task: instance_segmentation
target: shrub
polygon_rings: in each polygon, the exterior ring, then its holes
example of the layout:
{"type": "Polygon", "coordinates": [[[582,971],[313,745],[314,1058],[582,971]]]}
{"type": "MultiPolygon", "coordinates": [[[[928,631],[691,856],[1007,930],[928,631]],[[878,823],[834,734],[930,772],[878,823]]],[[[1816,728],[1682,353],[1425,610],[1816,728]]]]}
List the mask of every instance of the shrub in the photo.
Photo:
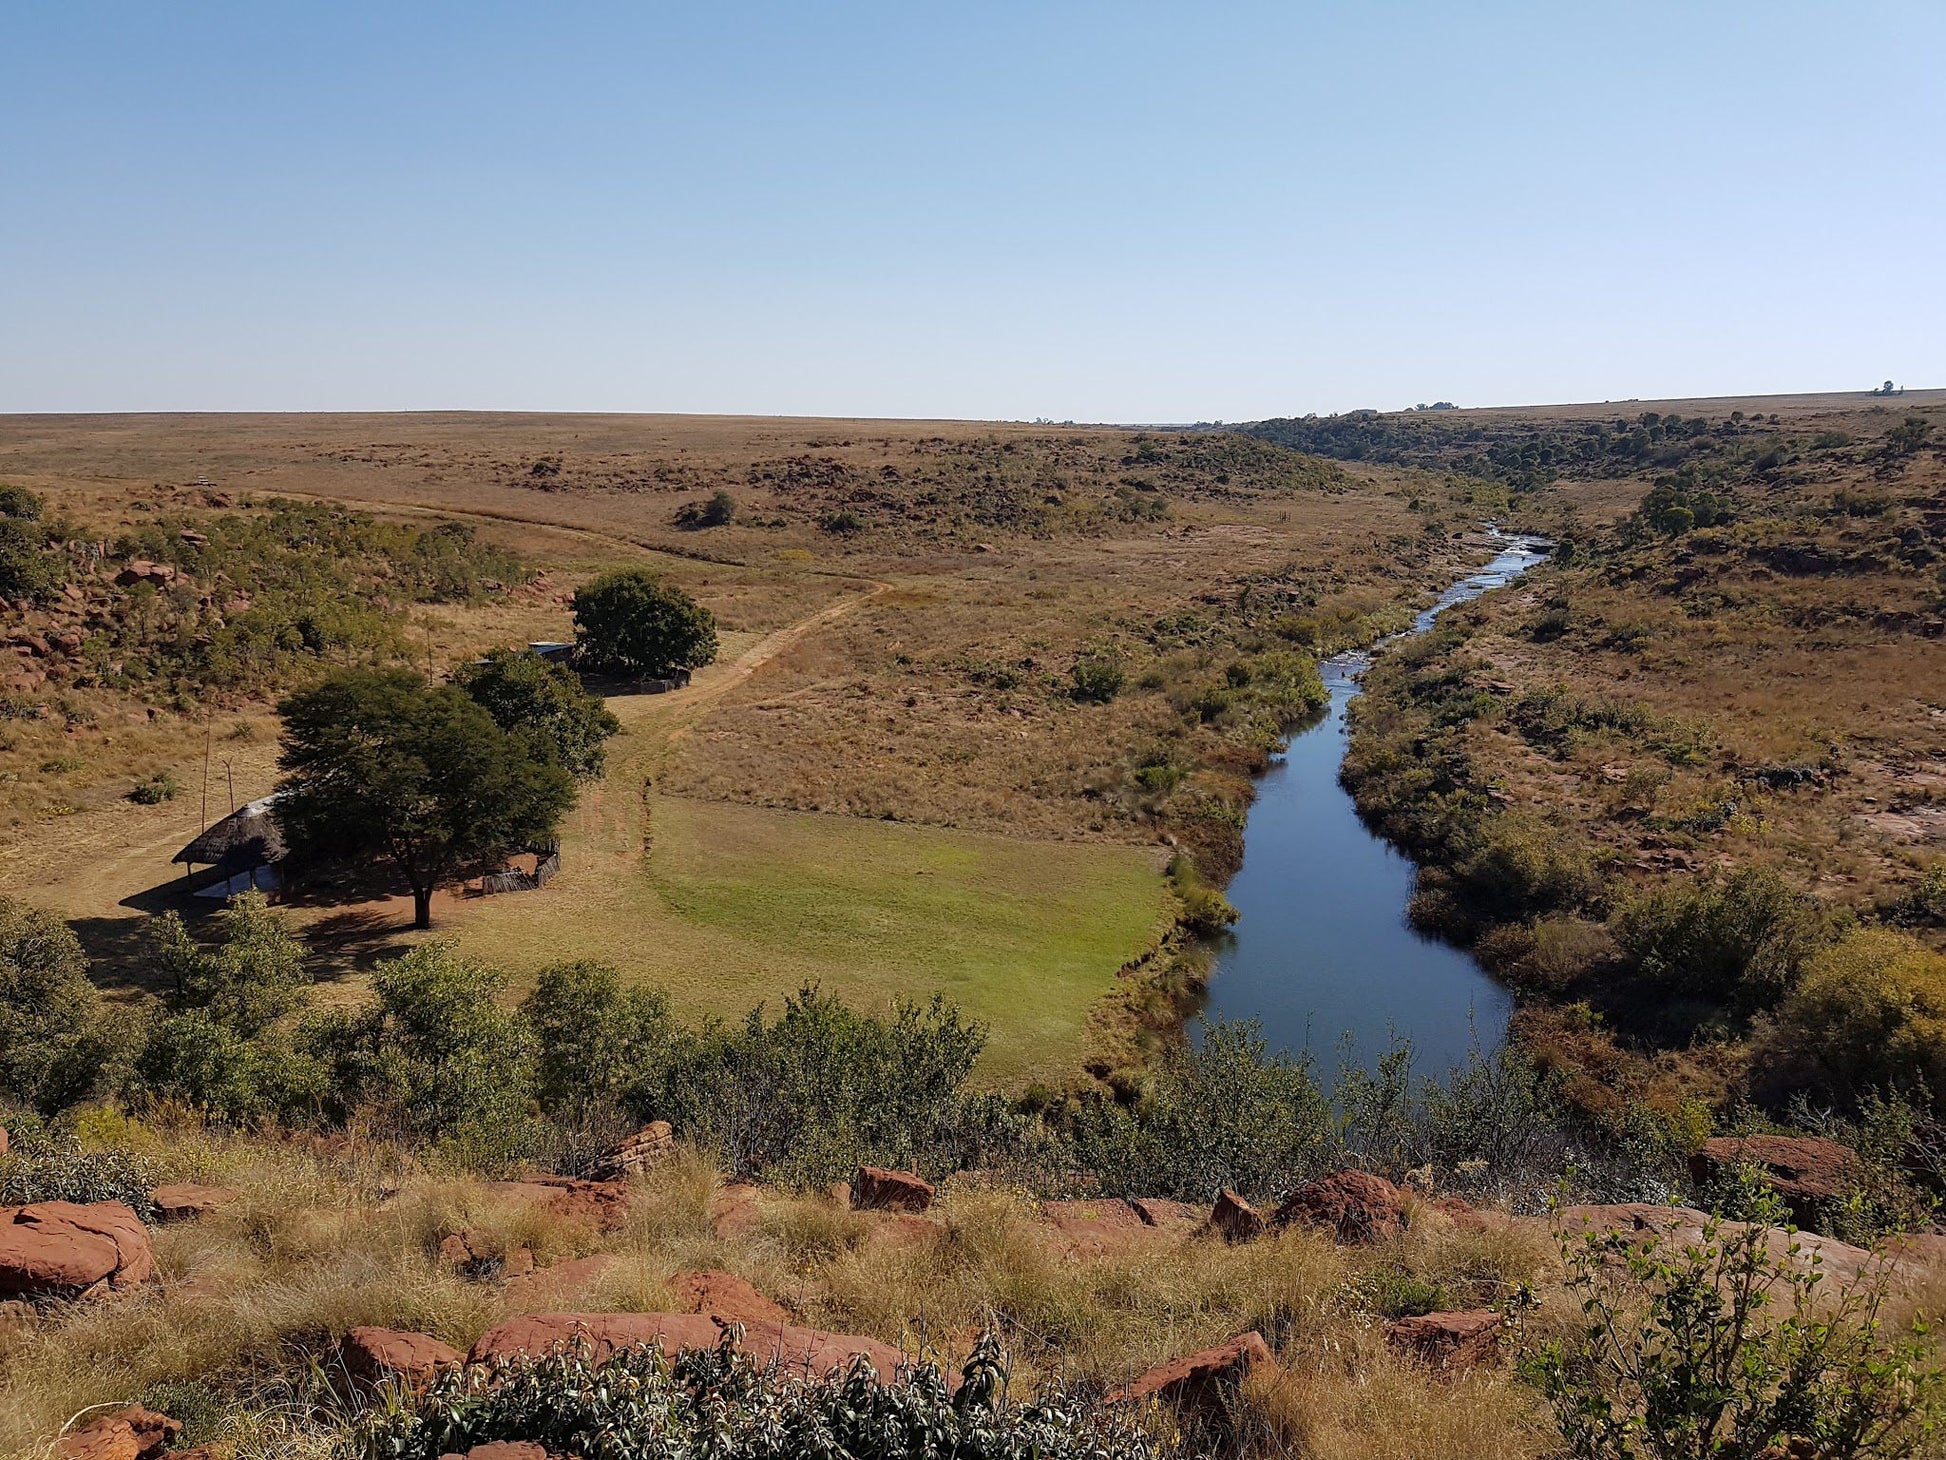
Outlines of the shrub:
{"type": "Polygon", "coordinates": [[[526,1119],[533,1086],[531,1054],[524,1024],[498,1002],[504,979],[495,971],[459,957],[446,945],[428,944],[378,966],[371,977],[375,1000],[360,1011],[332,1013],[311,1021],[301,1034],[300,1047],[326,1065],[335,1114],[341,1119],[358,1109],[369,1113],[383,1128],[437,1140],[464,1163],[490,1168],[518,1157],[530,1135],[526,1119]]]}
{"type": "Polygon", "coordinates": [[[718,489],[705,503],[686,503],[676,512],[675,525],[686,530],[704,529],[727,525],[733,520],[736,508],[735,498],[726,490],[718,489]]]}
{"type": "Polygon", "coordinates": [[[1815,900],[1793,891],[1771,871],[1748,868],[1723,879],[1685,883],[1638,899],[1623,909],[1612,924],[1618,946],[1640,978],[1671,991],[1701,997],[1746,1013],[1774,1005],[1797,985],[1809,961],[1830,938],[1830,920],[1815,900]]]}
{"type": "Polygon", "coordinates": [[[1946,1092],[1946,957],[1908,935],[1881,928],[1856,931],[1812,960],[1803,981],[1778,1012],[1773,1051],[1796,1068],[1814,1073],[1822,1086],[1857,1098],[1872,1089],[1946,1092]]]}
{"type": "Polygon", "coordinates": [[[180,793],[180,785],[173,775],[166,770],[153,773],[137,781],[128,794],[128,799],[142,805],[153,805],[172,800],[180,793]]]}
{"type": "Polygon", "coordinates": [[[584,961],[545,968],[520,1010],[530,1029],[535,1050],[536,1093],[544,1110],[578,1121],[600,1106],[617,1106],[645,1083],[654,1085],[674,1034],[666,997],[659,989],[623,987],[620,975],[607,965],[584,961]]]}
{"type": "Polygon", "coordinates": [[[1136,1405],[1113,1406],[1050,1389],[1024,1404],[1008,1402],[1003,1361],[989,1339],[967,1364],[956,1394],[930,1364],[902,1371],[884,1384],[862,1361],[823,1379],[804,1379],[756,1365],[736,1350],[733,1328],[721,1347],[668,1357],[654,1347],[626,1349],[599,1363],[584,1348],[494,1369],[474,1367],[442,1376],[418,1399],[397,1396],[360,1422],[349,1451],[360,1460],[427,1460],[494,1440],[529,1441],[555,1453],[665,1460],[717,1455],[745,1460],[793,1460],[797,1457],[843,1456],[858,1460],[1148,1460],[1165,1452],[1146,1432],[1136,1405]]]}
{"type": "Polygon", "coordinates": [[[113,1043],[104,1022],[99,994],[88,978],[86,958],[71,929],[54,915],[0,898],[0,1093],[48,1113],[79,1102],[108,1084],[113,1043]]]}
{"type": "Polygon", "coordinates": [[[44,1201],[96,1202],[123,1201],[146,1219],[153,1216],[154,1208],[149,1193],[157,1177],[145,1161],[124,1150],[86,1150],[72,1134],[54,1134],[36,1127],[15,1125],[13,1143],[0,1160],[0,1206],[15,1206],[44,1201]]]}
{"type": "Polygon", "coordinates": [[[776,1022],[767,1021],[760,1005],[740,1026],[706,1028],[676,1039],[661,1078],[637,1088],[638,1113],[669,1119],[688,1138],[714,1151],[730,1173],[812,1185],[847,1176],[861,1162],[936,1170],[956,1164],[963,1109],[961,1090],[986,1040],[983,1026],[963,1023],[957,1011],[937,997],[927,1007],[901,1002],[890,1021],[860,1013],[812,987],[789,999],[776,1022]]]}
{"type": "Polygon", "coordinates": [[[235,897],[216,915],[214,937],[209,947],[200,946],[190,937],[179,914],[167,911],[151,925],[149,934],[159,970],[171,980],[170,1001],[177,1010],[195,1010],[245,1038],[259,1033],[299,1007],[311,980],[305,965],[305,947],[261,891],[252,890],[235,897]]]}
{"type": "Polygon", "coordinates": [[[48,544],[46,530],[33,521],[7,516],[0,518],[0,598],[14,599],[23,598],[37,602],[45,602],[57,593],[64,578],[64,562],[48,544]]]}
{"type": "MultiPolygon", "coordinates": [[[[1759,1223],[1734,1227],[1712,1220],[1697,1243],[1679,1248],[1631,1230],[1564,1238],[1563,1253],[1586,1322],[1572,1341],[1543,1344],[1524,1357],[1523,1367],[1552,1405],[1568,1454],[1579,1460],[1715,1460],[1780,1452],[1795,1440],[1823,1460],[1907,1457],[1918,1453],[1934,1433],[1940,1375],[1925,1364],[1922,1338],[1889,1334],[1880,1323],[1888,1278],[1883,1268],[1835,1294],[1825,1289],[1816,1261],[1793,1242],[1782,1252],[1771,1246],[1771,1229],[1759,1223]]],[[[1780,1222],[1782,1206],[1772,1198],[1762,1216],[1780,1222]]]]}
{"type": "Polygon", "coordinates": [[[642,677],[666,677],[706,665],[715,658],[718,642],[714,616],[679,588],[665,584],[651,571],[633,567],[603,574],[577,590],[573,598],[578,660],[594,672],[642,677]]]}
{"type": "Polygon", "coordinates": [[[1070,671],[1073,698],[1086,703],[1108,703],[1118,696],[1126,684],[1126,668],[1120,655],[1108,651],[1091,651],[1077,658],[1070,671]]]}
{"type": "Polygon", "coordinates": [[[1578,840],[1552,827],[1510,813],[1489,819],[1479,831],[1475,844],[1453,870],[1452,880],[1468,911],[1489,922],[1521,922],[1535,917],[1581,909],[1600,895],[1600,880],[1578,840]]]}

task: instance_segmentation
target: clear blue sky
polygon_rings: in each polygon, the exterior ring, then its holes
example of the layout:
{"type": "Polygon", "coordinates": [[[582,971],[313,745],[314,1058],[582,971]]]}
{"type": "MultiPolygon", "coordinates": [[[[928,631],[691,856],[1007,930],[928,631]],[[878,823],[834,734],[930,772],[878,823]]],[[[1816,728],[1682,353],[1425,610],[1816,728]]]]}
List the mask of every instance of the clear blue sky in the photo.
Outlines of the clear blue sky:
{"type": "Polygon", "coordinates": [[[1479,404],[1946,383],[1946,3],[1936,0],[1469,3],[797,3],[184,3],[11,0],[0,17],[0,410],[529,408],[1147,420],[1234,419],[1434,400],[1479,404]]]}

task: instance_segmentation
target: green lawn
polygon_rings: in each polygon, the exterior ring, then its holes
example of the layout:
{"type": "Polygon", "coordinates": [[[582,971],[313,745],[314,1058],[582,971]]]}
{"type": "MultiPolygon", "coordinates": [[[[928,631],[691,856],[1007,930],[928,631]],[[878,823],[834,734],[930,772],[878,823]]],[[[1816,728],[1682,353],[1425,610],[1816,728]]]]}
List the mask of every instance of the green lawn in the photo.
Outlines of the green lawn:
{"type": "Polygon", "coordinates": [[[1042,842],[728,804],[654,798],[649,805],[652,849],[646,860],[570,839],[563,874],[544,891],[479,900],[460,908],[441,934],[523,978],[552,961],[594,957],[667,989],[680,1015],[734,1017],[812,981],[868,1009],[941,992],[992,1031],[980,1078],[1003,1087],[1073,1071],[1084,1053],[1088,1012],[1114,985],[1117,969],[1148,947],[1167,914],[1165,885],[1155,856],[1145,849],[1042,842]]]}

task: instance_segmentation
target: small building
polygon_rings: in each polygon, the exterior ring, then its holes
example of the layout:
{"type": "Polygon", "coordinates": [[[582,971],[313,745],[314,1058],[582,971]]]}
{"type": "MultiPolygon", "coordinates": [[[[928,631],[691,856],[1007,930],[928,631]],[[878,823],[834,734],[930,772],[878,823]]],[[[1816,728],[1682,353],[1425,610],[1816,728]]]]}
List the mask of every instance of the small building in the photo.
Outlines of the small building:
{"type": "Polygon", "coordinates": [[[276,868],[287,854],[287,847],[276,817],[274,794],[246,804],[209,827],[175,855],[172,861],[185,864],[191,877],[199,866],[213,866],[223,874],[218,880],[197,891],[196,896],[227,898],[248,889],[273,890],[280,884],[276,868]]]}

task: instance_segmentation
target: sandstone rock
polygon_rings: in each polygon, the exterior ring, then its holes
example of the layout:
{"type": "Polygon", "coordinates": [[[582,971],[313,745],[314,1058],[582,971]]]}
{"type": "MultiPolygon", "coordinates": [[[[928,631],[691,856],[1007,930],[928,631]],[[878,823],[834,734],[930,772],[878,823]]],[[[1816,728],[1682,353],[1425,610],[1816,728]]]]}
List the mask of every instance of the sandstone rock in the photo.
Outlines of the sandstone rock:
{"type": "Polygon", "coordinates": [[[158,1222],[168,1222],[194,1219],[207,1215],[232,1204],[239,1199],[238,1193],[230,1188],[183,1183],[158,1186],[150,1195],[155,1205],[158,1222]]]}
{"type": "Polygon", "coordinates": [[[682,1310],[689,1313],[710,1314],[728,1321],[746,1324],[788,1324],[788,1315],[782,1307],[763,1295],[743,1278],[721,1270],[699,1270],[679,1273],[670,1278],[668,1284],[682,1310]]]}
{"type": "Polygon", "coordinates": [[[1443,1371],[1456,1371],[1498,1359],[1501,1316],[1491,1310],[1465,1310],[1401,1318],[1387,1325],[1386,1340],[1396,1350],[1443,1371]]]}
{"type": "Polygon", "coordinates": [[[1229,1242],[1249,1241],[1260,1235],[1265,1227],[1264,1217],[1232,1190],[1226,1189],[1219,1193],[1208,1218],[1209,1226],[1229,1242]]]}
{"type": "Polygon", "coordinates": [[[1130,1385],[1125,1398],[1138,1401],[1153,1399],[1196,1417],[1211,1418],[1226,1415],[1243,1380],[1260,1365],[1274,1365],[1275,1359],[1261,1334],[1251,1330],[1226,1344],[1190,1354],[1148,1371],[1130,1385]]]}
{"type": "Polygon", "coordinates": [[[1041,1217],[1060,1237],[1069,1252],[1094,1256],[1126,1251],[1155,1240],[1155,1230],[1143,1220],[1129,1203],[1119,1198],[1082,1200],[1054,1200],[1043,1202],[1040,1208],[1041,1217]]]}
{"type": "Polygon", "coordinates": [[[710,1219],[713,1232],[721,1239],[731,1240],[748,1235],[760,1225],[759,1187],[749,1183],[734,1182],[723,1185],[711,1200],[710,1219]]]}
{"type": "Polygon", "coordinates": [[[10,1136],[8,1132],[4,1127],[0,1127],[0,1155],[6,1155],[10,1146],[10,1136]]]}
{"type": "Polygon", "coordinates": [[[474,1446],[465,1452],[453,1452],[443,1456],[440,1460],[549,1460],[549,1455],[544,1446],[534,1442],[522,1441],[491,1441],[474,1446]]]}
{"type": "Polygon", "coordinates": [[[1732,1173],[1741,1165],[1757,1166],[1788,1207],[1796,1225],[1815,1230],[1823,1210],[1845,1195],[1857,1173],[1857,1154],[1841,1143],[1816,1137],[1757,1135],[1710,1138],[1690,1159],[1691,1179],[1700,1186],[1732,1173]]]}
{"type": "Polygon", "coordinates": [[[470,1280],[481,1280],[493,1277],[511,1278],[523,1276],[534,1271],[535,1259],[531,1250],[523,1245],[497,1252],[494,1240],[478,1228],[468,1228],[443,1238],[437,1253],[439,1261],[470,1280]]]}
{"type": "Polygon", "coordinates": [[[146,1229],[131,1209],[119,1201],[82,1204],[56,1201],[0,1210],[0,1297],[83,1297],[133,1287],[150,1278],[153,1270],[152,1248],[146,1229]]]}
{"type": "Polygon", "coordinates": [[[654,1121],[608,1150],[588,1173],[592,1179],[607,1181],[621,1180],[633,1173],[648,1169],[668,1159],[674,1152],[673,1129],[667,1121],[654,1121]]]}
{"type": "Polygon", "coordinates": [[[913,1173],[861,1165],[851,1182],[851,1203],[854,1209],[863,1211],[878,1210],[922,1213],[932,1205],[936,1189],[913,1173]]]}
{"type": "MultiPolygon", "coordinates": [[[[485,1333],[469,1354],[473,1362],[541,1356],[564,1344],[584,1339],[599,1360],[621,1348],[659,1342],[667,1353],[717,1346],[723,1328],[711,1315],[682,1313],[625,1313],[593,1314],[551,1313],[516,1318],[485,1333]]],[[[787,1371],[815,1378],[844,1368],[855,1355],[863,1354],[884,1377],[890,1378],[904,1359],[898,1350],[875,1339],[771,1323],[746,1323],[742,1349],[760,1364],[774,1360],[787,1371]]]]}
{"type": "MultiPolygon", "coordinates": [[[[1611,1204],[1560,1208],[1548,1221],[1556,1232],[1571,1236],[1587,1233],[1611,1233],[1657,1240],[1661,1252],[1670,1253],[1701,1244],[1712,1218],[1698,1209],[1647,1204],[1611,1204]]],[[[1866,1277],[1878,1261],[1870,1251],[1812,1233],[1791,1233],[1781,1228],[1760,1228],[1765,1249],[1775,1261],[1808,1264],[1815,1257],[1824,1276],[1821,1288],[1827,1292],[1866,1277]],[[1794,1245],[1798,1252],[1793,1260],[1790,1250],[1794,1245]]],[[[1934,1271],[1930,1257],[1923,1259],[1892,1248],[1890,1275],[1900,1283],[1924,1278],[1934,1271]]],[[[1716,1223],[1718,1245],[1750,1231],[1750,1224],[1722,1220],[1716,1223]]]]}
{"type": "Polygon", "coordinates": [[[1299,1189],[1282,1203],[1271,1218],[1278,1228],[1295,1223],[1328,1230],[1339,1243],[1356,1244],[1378,1241],[1404,1231],[1404,1194],[1388,1180],[1362,1171],[1344,1169],[1299,1189]]]}
{"type": "Polygon", "coordinates": [[[177,571],[173,566],[142,559],[133,559],[117,573],[114,581],[118,586],[131,587],[143,584],[159,587],[173,583],[177,577],[177,571]]]}
{"type": "Polygon", "coordinates": [[[554,1214],[567,1220],[584,1221],[597,1228],[608,1229],[620,1226],[626,1217],[630,1191],[626,1183],[540,1175],[513,1181],[492,1183],[492,1190],[506,1199],[543,1202],[554,1214]]]}
{"type": "Polygon", "coordinates": [[[59,1460],[153,1460],[164,1453],[181,1431],[181,1424],[172,1418],[134,1404],[114,1413],[102,1416],[57,1441],[54,1451],[59,1460]]]}
{"type": "Polygon", "coordinates": [[[344,1372],[354,1383],[372,1387],[396,1377],[414,1385],[427,1381],[443,1369],[456,1367],[464,1361],[461,1353],[432,1336],[423,1333],[368,1326],[352,1327],[340,1344],[339,1355],[344,1372]]]}

